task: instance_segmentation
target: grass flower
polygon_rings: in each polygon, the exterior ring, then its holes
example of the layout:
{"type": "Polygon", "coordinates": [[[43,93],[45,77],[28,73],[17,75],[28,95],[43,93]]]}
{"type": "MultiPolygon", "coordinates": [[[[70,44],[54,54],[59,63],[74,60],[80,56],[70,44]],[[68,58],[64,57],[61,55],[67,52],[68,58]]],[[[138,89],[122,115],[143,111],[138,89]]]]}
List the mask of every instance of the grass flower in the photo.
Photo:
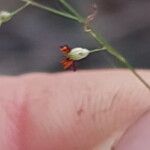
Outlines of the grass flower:
{"type": "Polygon", "coordinates": [[[12,14],[9,12],[5,11],[1,11],[0,14],[0,26],[4,23],[8,21],[12,18],[12,14]]]}
{"type": "Polygon", "coordinates": [[[61,46],[60,49],[62,53],[63,53],[66,58],[65,59],[61,61],[62,66],[63,64],[64,69],[73,69],[75,71],[76,69],[75,62],[82,59],[87,57],[90,53],[91,52],[87,49],[78,47],[76,48],[71,49],[68,45],[63,45],[65,46],[61,46]]]}

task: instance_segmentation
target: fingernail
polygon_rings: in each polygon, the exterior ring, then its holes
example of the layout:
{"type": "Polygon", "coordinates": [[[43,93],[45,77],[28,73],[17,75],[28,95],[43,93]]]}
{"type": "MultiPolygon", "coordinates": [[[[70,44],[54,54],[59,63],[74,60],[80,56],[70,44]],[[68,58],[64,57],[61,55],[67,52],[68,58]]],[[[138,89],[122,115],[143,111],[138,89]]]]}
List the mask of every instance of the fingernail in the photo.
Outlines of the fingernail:
{"type": "Polygon", "coordinates": [[[148,112],[142,116],[135,124],[128,129],[128,130],[116,145],[114,148],[116,150],[150,150],[150,112],[148,112]]]}

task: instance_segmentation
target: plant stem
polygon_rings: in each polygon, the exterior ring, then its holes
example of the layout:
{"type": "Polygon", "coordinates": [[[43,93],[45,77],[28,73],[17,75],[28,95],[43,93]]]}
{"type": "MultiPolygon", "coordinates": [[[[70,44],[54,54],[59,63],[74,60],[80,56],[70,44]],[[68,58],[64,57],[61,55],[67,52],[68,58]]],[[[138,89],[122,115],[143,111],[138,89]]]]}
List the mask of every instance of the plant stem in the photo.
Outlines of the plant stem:
{"type": "Polygon", "coordinates": [[[25,4],[16,10],[11,13],[13,16],[17,14],[18,13],[23,10],[30,5],[30,2],[26,2],[26,4],[25,4]]]}
{"type": "Polygon", "coordinates": [[[67,0],[59,0],[70,12],[80,20],[80,23],[84,22],[84,18],[73,8],[70,4],[65,1],[67,0]]]}
{"type": "Polygon", "coordinates": [[[106,49],[110,54],[114,56],[128,68],[141,82],[150,90],[150,85],[139,75],[133,67],[122,55],[123,54],[121,54],[108,43],[101,35],[97,35],[95,31],[94,31],[91,27],[89,31],[88,31],[91,36],[101,45],[106,48],[106,49]]]}
{"type": "Polygon", "coordinates": [[[47,11],[51,12],[57,15],[65,17],[71,19],[75,20],[79,22],[80,22],[78,18],[77,17],[65,12],[62,12],[50,7],[45,6],[36,2],[29,0],[22,0],[22,1],[31,3],[29,4],[36,7],[37,7],[41,9],[43,9],[47,11]]]}
{"type": "Polygon", "coordinates": [[[90,53],[92,53],[102,51],[107,50],[104,46],[103,48],[95,49],[90,51],[90,53]]]}

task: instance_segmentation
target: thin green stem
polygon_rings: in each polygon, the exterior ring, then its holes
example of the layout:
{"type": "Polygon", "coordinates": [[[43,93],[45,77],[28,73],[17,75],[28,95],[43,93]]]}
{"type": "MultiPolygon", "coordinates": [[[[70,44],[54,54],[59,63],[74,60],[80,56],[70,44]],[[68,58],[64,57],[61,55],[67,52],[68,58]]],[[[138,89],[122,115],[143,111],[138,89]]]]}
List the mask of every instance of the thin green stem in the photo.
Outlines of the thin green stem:
{"type": "Polygon", "coordinates": [[[121,54],[108,43],[101,35],[97,35],[95,31],[94,30],[90,28],[90,30],[88,31],[91,36],[102,46],[104,46],[109,53],[114,56],[121,62],[130,70],[131,70],[131,72],[145,85],[150,91],[150,85],[139,75],[133,67],[122,55],[123,54],[121,54]]]}
{"type": "Polygon", "coordinates": [[[108,50],[104,47],[102,48],[95,49],[90,51],[90,53],[93,53],[101,51],[108,50]]]}
{"type": "Polygon", "coordinates": [[[37,7],[44,10],[48,11],[57,15],[65,17],[71,19],[75,20],[79,22],[80,22],[78,18],[77,17],[65,12],[62,12],[53,8],[45,6],[36,2],[29,0],[21,0],[25,2],[30,2],[30,5],[37,7]]]}
{"type": "Polygon", "coordinates": [[[18,13],[23,10],[30,5],[30,2],[26,2],[25,4],[16,10],[11,13],[13,16],[17,14],[18,13]]]}
{"type": "Polygon", "coordinates": [[[71,6],[68,2],[65,1],[67,0],[59,0],[70,12],[80,20],[80,23],[84,22],[84,18],[71,6]]]}

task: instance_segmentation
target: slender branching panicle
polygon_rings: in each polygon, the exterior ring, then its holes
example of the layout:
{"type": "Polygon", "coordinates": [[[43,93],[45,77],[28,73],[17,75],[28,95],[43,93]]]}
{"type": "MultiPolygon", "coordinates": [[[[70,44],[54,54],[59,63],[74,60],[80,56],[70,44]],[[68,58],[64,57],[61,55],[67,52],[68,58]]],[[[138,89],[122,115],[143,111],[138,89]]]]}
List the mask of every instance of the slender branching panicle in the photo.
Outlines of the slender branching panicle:
{"type": "Polygon", "coordinates": [[[81,47],[71,49],[69,46],[62,46],[60,49],[63,53],[65,55],[66,59],[61,62],[63,65],[65,69],[72,68],[75,70],[75,61],[85,58],[90,54],[97,52],[100,52],[104,50],[111,54],[112,55],[118,60],[126,66],[149,90],[150,92],[150,86],[137,72],[127,60],[123,55],[114,48],[104,39],[102,35],[97,33],[93,28],[91,25],[91,22],[95,19],[97,12],[97,5],[95,4],[91,7],[93,7],[93,12],[89,15],[86,17],[83,16],[73,8],[67,0],[58,0],[67,11],[61,11],[64,9],[58,10],[57,9],[47,6],[43,5],[33,0],[20,0],[24,3],[21,7],[14,11],[13,12],[3,11],[0,12],[0,26],[4,23],[8,22],[10,20],[17,14],[21,11],[28,7],[29,5],[35,7],[37,7],[44,10],[69,19],[77,22],[83,26],[84,31],[91,35],[91,37],[95,39],[98,43],[100,48],[98,48],[94,50],[89,50],[85,48],[79,48],[81,47]]]}

